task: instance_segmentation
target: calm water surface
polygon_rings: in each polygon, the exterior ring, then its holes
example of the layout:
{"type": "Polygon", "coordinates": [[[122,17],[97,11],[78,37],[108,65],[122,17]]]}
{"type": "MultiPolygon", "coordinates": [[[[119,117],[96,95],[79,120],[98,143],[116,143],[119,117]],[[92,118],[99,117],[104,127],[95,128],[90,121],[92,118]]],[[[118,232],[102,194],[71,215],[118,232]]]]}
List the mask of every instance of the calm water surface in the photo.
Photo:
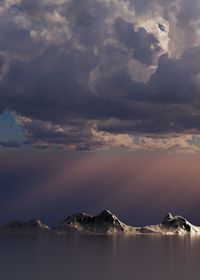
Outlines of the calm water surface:
{"type": "Polygon", "coordinates": [[[179,279],[183,280],[187,279],[196,280],[200,280],[200,238],[185,238],[169,236],[165,237],[155,236],[110,237],[109,237],[103,236],[46,236],[0,236],[0,280],[62,280],[66,279],[73,280],[94,280],[113,279],[117,280],[142,279],[157,279],[161,280],[170,279],[179,279]]]}

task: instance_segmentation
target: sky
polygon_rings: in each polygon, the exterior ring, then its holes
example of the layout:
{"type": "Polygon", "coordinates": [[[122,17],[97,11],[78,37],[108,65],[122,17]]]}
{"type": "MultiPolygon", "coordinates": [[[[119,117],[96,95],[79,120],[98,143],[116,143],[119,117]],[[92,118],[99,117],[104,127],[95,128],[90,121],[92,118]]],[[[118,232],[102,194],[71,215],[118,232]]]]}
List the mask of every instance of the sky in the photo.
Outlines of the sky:
{"type": "MultiPolygon", "coordinates": [[[[0,148],[1,160],[0,192],[3,204],[12,205],[12,195],[21,206],[20,198],[28,202],[28,196],[40,200],[46,194],[54,205],[58,201],[51,191],[52,186],[51,175],[56,177],[54,187],[60,182],[58,167],[63,171],[67,168],[62,184],[67,190],[72,188],[72,194],[77,198],[65,211],[88,209],[93,212],[97,212],[95,194],[111,192],[121,183],[123,202],[117,209],[117,199],[113,194],[106,204],[100,196],[99,203],[121,213],[125,219],[130,220],[132,210],[137,223],[139,214],[134,214],[137,208],[146,208],[146,199],[149,195],[152,212],[166,207],[156,206],[157,195],[153,196],[157,190],[161,197],[163,206],[168,202],[172,209],[183,210],[183,206],[172,205],[169,199],[162,197],[163,189],[167,191],[167,198],[174,193],[178,200],[178,190],[183,197],[188,196],[194,203],[188,203],[185,207],[192,218],[196,219],[193,209],[196,200],[195,192],[198,188],[198,157],[200,152],[200,0],[83,0],[0,0],[0,148]],[[82,203],[79,194],[79,186],[88,187],[87,192],[91,193],[92,203],[84,192],[82,203]],[[152,171],[147,174],[137,166],[138,157],[152,171]],[[75,183],[68,173],[68,164],[71,172],[79,172],[79,182],[75,183]],[[132,206],[127,210],[123,209],[127,203],[131,190],[133,190],[132,206]],[[90,158],[90,163],[82,175],[82,165],[90,158]],[[157,168],[157,159],[163,172],[158,173],[150,168],[157,168]],[[135,173],[139,177],[136,184],[131,184],[135,173]],[[35,196],[34,189],[40,190],[40,195],[35,196]],[[104,178],[100,187],[98,178],[104,178]],[[145,175],[146,182],[141,181],[145,175]],[[99,156],[104,163],[98,161],[99,156]],[[143,194],[147,195],[143,202],[143,194]],[[46,185],[49,179],[49,189],[46,185]],[[153,180],[157,180],[154,187],[153,180]]],[[[41,210],[46,218],[55,221],[45,200],[46,209],[41,210]]],[[[6,207],[3,220],[12,216],[6,207]]],[[[145,209],[140,215],[143,222],[149,214],[144,214],[145,209]]],[[[58,188],[58,197],[63,191],[58,188]]]]}
{"type": "Polygon", "coordinates": [[[55,151],[47,152],[35,151],[27,149],[23,152],[16,150],[12,151],[5,149],[0,151],[0,187],[1,193],[0,200],[1,210],[0,225],[15,219],[28,220],[35,217],[39,217],[50,225],[54,225],[73,213],[85,212],[94,215],[98,214],[104,209],[108,209],[114,213],[123,221],[131,225],[143,225],[159,223],[169,211],[173,214],[182,215],[195,224],[200,224],[199,213],[199,189],[200,175],[199,171],[200,161],[199,156],[189,155],[168,155],[160,153],[150,153],[115,151],[90,153],[86,152],[59,152],[55,151]]]}

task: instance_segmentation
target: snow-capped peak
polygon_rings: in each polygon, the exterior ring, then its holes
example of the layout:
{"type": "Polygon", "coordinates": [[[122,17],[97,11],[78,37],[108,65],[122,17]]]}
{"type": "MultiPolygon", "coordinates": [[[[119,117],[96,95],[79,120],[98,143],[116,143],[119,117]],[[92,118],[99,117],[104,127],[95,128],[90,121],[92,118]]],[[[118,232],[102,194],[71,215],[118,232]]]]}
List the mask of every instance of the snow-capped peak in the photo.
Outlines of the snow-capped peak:
{"type": "Polygon", "coordinates": [[[107,210],[103,210],[99,215],[100,216],[114,216],[114,215],[111,211],[107,210]]]}
{"type": "Polygon", "coordinates": [[[191,223],[187,221],[184,217],[177,215],[174,216],[170,213],[168,213],[164,218],[161,224],[155,225],[146,226],[138,229],[136,230],[143,233],[151,233],[170,234],[179,234],[183,235],[188,234],[200,234],[200,227],[192,225],[191,223]]]}
{"type": "Polygon", "coordinates": [[[104,210],[97,215],[93,216],[86,213],[80,213],[69,216],[51,230],[48,226],[39,219],[33,219],[27,222],[17,221],[12,222],[0,227],[0,233],[7,234],[28,234],[45,232],[60,233],[79,232],[101,234],[117,234],[121,233],[134,234],[149,234],[147,233],[156,234],[171,234],[192,235],[196,234],[200,235],[200,227],[194,225],[189,222],[183,217],[179,215],[173,215],[169,213],[165,216],[160,224],[152,225],[141,227],[137,227],[129,226],[124,223],[118,219],[118,217],[108,210],[104,210]]]}
{"type": "Polygon", "coordinates": [[[27,224],[30,226],[42,229],[51,229],[49,227],[38,218],[30,220],[27,224]]]}
{"type": "Polygon", "coordinates": [[[176,215],[178,216],[173,216],[173,215],[169,213],[164,219],[162,223],[163,227],[165,227],[167,229],[172,229],[178,231],[184,231],[190,233],[193,229],[195,227],[184,218],[182,216],[176,215]]]}
{"type": "Polygon", "coordinates": [[[57,228],[68,231],[69,227],[75,229],[79,231],[91,232],[96,233],[106,233],[119,232],[123,232],[127,230],[127,226],[120,221],[117,217],[108,210],[104,210],[99,214],[95,216],[90,215],[85,213],[80,213],[67,217],[57,228]]]}
{"type": "Polygon", "coordinates": [[[173,219],[173,215],[171,213],[167,213],[167,214],[164,218],[162,223],[167,222],[173,219]]]}

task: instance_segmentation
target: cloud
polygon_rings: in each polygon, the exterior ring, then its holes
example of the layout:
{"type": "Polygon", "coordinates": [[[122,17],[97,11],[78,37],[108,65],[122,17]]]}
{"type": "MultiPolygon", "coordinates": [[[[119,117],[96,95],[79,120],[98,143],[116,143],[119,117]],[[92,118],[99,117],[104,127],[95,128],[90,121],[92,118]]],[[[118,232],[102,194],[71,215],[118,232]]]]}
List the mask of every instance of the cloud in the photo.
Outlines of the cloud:
{"type": "Polygon", "coordinates": [[[66,125],[57,125],[50,122],[44,121],[40,121],[18,116],[17,118],[17,122],[22,128],[27,139],[26,144],[31,144],[36,146],[34,147],[45,149],[45,148],[54,147],[60,148],[71,151],[74,150],[95,150],[112,148],[117,147],[130,148],[139,149],[134,144],[131,138],[128,134],[120,134],[114,135],[108,132],[103,132],[98,130],[96,126],[95,122],[84,122],[80,120],[71,122],[66,125]]]}
{"type": "Polygon", "coordinates": [[[159,53],[160,49],[159,42],[157,38],[152,34],[147,32],[144,28],[140,27],[137,31],[132,23],[127,22],[121,18],[117,18],[115,21],[115,26],[117,34],[119,41],[123,44],[128,48],[130,52],[133,52],[133,57],[140,62],[148,65],[152,65],[154,60],[154,56],[159,53]]]}
{"type": "MultiPolygon", "coordinates": [[[[29,139],[23,143],[27,145],[32,145],[39,149],[45,149],[54,148],[71,151],[77,150],[86,151],[95,151],[119,148],[128,149],[132,151],[166,151],[176,153],[194,154],[200,152],[200,148],[198,136],[186,135],[157,135],[157,137],[152,137],[151,135],[141,136],[132,136],[127,133],[113,133],[97,127],[96,122],[74,121],[65,125],[52,124],[51,122],[34,120],[30,118],[21,117],[17,116],[17,122],[22,128],[27,139],[29,139]]],[[[19,142],[9,142],[0,144],[4,147],[20,147],[19,142]]],[[[112,128],[115,124],[115,120],[112,120],[112,128]]]]}
{"type": "Polygon", "coordinates": [[[69,149],[88,150],[120,146],[132,149],[150,149],[154,147],[173,150],[175,146],[193,149],[190,139],[192,135],[200,133],[199,95],[200,83],[200,66],[199,59],[200,55],[199,26],[200,22],[198,1],[194,0],[189,4],[184,0],[179,1],[145,0],[114,0],[110,1],[104,0],[88,1],[73,0],[53,1],[0,1],[0,111],[9,110],[14,113],[27,138],[27,142],[40,147],[56,146],[69,149]],[[140,137],[140,147],[133,142],[134,137],[140,137]],[[166,33],[160,30],[159,25],[165,26],[166,33]],[[157,140],[164,138],[168,140],[157,140]]]}
{"type": "Polygon", "coordinates": [[[0,142],[0,146],[4,148],[18,148],[22,147],[22,144],[17,141],[8,141],[4,142],[0,142]]]}

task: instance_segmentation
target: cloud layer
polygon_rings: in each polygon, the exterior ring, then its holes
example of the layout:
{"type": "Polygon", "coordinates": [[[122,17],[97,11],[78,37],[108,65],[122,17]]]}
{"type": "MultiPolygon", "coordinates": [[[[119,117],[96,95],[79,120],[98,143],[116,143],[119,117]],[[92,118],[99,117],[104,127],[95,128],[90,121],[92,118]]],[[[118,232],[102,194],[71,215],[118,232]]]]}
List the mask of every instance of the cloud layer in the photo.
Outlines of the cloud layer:
{"type": "Polygon", "coordinates": [[[199,149],[193,135],[198,135],[200,131],[200,94],[200,5],[198,0],[187,1],[139,0],[70,0],[50,1],[6,0],[0,2],[0,111],[10,111],[14,113],[27,138],[27,143],[40,147],[58,146],[66,149],[89,150],[120,146],[133,149],[144,149],[191,150],[195,152],[199,149]]]}

